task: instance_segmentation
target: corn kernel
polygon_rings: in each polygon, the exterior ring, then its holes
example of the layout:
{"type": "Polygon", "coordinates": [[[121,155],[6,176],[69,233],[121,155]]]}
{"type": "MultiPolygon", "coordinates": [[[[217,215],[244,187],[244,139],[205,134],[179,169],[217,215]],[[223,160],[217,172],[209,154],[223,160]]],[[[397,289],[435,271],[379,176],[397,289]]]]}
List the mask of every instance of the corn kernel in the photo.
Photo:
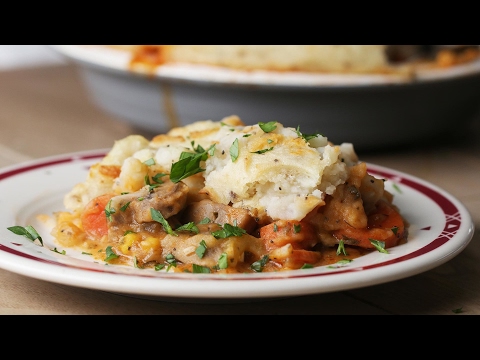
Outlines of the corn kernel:
{"type": "Polygon", "coordinates": [[[159,247],[160,246],[160,242],[158,238],[152,237],[148,237],[142,241],[141,242],[140,244],[143,250],[146,251],[147,251],[153,248],[154,249],[159,247]]]}
{"type": "Polygon", "coordinates": [[[121,246],[120,247],[120,251],[121,249],[122,253],[127,254],[130,248],[134,242],[139,240],[139,235],[134,233],[128,233],[128,234],[124,236],[123,242],[121,246]]]}

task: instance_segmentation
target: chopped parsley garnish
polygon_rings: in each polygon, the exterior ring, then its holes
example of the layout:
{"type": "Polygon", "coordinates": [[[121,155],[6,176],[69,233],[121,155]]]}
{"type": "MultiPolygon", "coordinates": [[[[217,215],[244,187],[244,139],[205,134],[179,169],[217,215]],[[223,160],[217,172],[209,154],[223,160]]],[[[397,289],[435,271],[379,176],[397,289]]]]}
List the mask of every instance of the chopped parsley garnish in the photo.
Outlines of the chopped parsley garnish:
{"type": "Polygon", "coordinates": [[[246,233],[246,230],[231,224],[225,223],[222,228],[221,230],[216,231],[212,232],[212,234],[215,238],[219,239],[220,238],[225,238],[233,236],[241,236],[246,233]]]}
{"type": "Polygon", "coordinates": [[[168,254],[165,258],[166,263],[167,261],[168,266],[166,271],[168,272],[169,271],[171,267],[175,267],[177,266],[177,262],[173,254],[168,254]]]}
{"type": "Polygon", "coordinates": [[[228,266],[228,260],[227,253],[223,252],[225,253],[222,253],[218,261],[218,263],[217,265],[219,269],[226,269],[228,266]]]}
{"type": "Polygon", "coordinates": [[[192,264],[192,267],[193,273],[209,273],[212,271],[207,267],[195,264],[192,264]]]}
{"type": "Polygon", "coordinates": [[[159,222],[163,227],[166,232],[171,235],[178,236],[178,234],[173,231],[170,225],[163,216],[160,211],[157,210],[153,208],[151,208],[150,211],[152,219],[153,220],[159,222]]]}
{"type": "Polygon", "coordinates": [[[119,256],[113,251],[111,246],[107,246],[106,251],[106,258],[103,260],[107,262],[114,259],[118,258],[119,256]]]}
{"type": "Polygon", "coordinates": [[[264,255],[261,259],[251,264],[250,268],[254,271],[257,272],[262,272],[264,267],[268,261],[269,260],[269,256],[268,255],[264,255]]]}
{"type": "Polygon", "coordinates": [[[400,188],[397,184],[394,183],[392,186],[398,193],[402,193],[401,189],[400,188]]]}
{"type": "Polygon", "coordinates": [[[235,139],[231,146],[230,147],[229,151],[231,158],[232,162],[235,162],[238,158],[239,154],[239,150],[238,139],[235,139]]]}
{"type": "Polygon", "coordinates": [[[269,151],[273,150],[274,147],[270,147],[270,148],[265,149],[252,152],[250,153],[263,154],[269,151]]]}
{"type": "Polygon", "coordinates": [[[147,175],[149,174],[145,175],[145,184],[149,186],[149,192],[152,192],[154,189],[155,188],[161,185],[162,182],[163,184],[163,181],[162,180],[159,184],[158,182],[152,183],[151,182],[149,176],[147,175]]]}
{"type": "Polygon", "coordinates": [[[50,250],[52,251],[62,255],[66,255],[66,251],[64,250],[61,251],[61,252],[56,249],[58,248],[54,247],[55,248],[50,250]]]}
{"type": "Polygon", "coordinates": [[[215,148],[216,144],[212,144],[214,145],[211,145],[209,149],[208,148],[207,152],[209,156],[213,156],[215,151],[215,148]]]}
{"type": "Polygon", "coordinates": [[[164,264],[156,264],[154,267],[155,271],[159,271],[163,269],[163,267],[164,269],[166,265],[164,264]]]}
{"type": "Polygon", "coordinates": [[[110,199],[106,206],[104,211],[105,211],[106,216],[107,220],[112,221],[112,217],[110,216],[116,212],[114,208],[112,208],[111,203],[112,203],[112,199],[110,199]]]}
{"type": "Polygon", "coordinates": [[[260,128],[266,133],[268,133],[276,129],[277,128],[276,121],[271,121],[269,122],[260,122],[258,123],[260,128]]]}
{"type": "Polygon", "coordinates": [[[144,164],[148,166],[155,165],[155,160],[152,158],[149,159],[145,161],[144,160],[144,164]]]}
{"type": "Polygon", "coordinates": [[[338,244],[337,251],[336,250],[336,255],[342,255],[340,254],[347,255],[348,255],[346,250],[345,245],[343,240],[340,240],[338,244]]]}
{"type": "Polygon", "coordinates": [[[203,240],[202,239],[195,251],[196,255],[200,258],[204,258],[203,257],[207,249],[207,246],[205,241],[203,240]]]}
{"type": "Polygon", "coordinates": [[[156,174],[152,177],[152,179],[155,183],[162,184],[163,182],[163,180],[161,180],[161,177],[168,175],[164,173],[158,173],[156,174]]]}
{"type": "Polygon", "coordinates": [[[18,226],[14,226],[6,228],[17,235],[21,235],[25,237],[33,242],[38,239],[39,243],[40,242],[41,246],[43,246],[43,241],[42,237],[38,234],[34,227],[27,225],[26,227],[18,226]]]}
{"type": "Polygon", "coordinates": [[[198,228],[195,224],[194,222],[190,222],[186,224],[180,226],[175,229],[177,231],[183,231],[181,230],[193,232],[197,234],[199,233],[199,229],[198,228]]]}
{"type": "Polygon", "coordinates": [[[316,137],[322,134],[319,133],[309,134],[303,134],[300,132],[300,128],[301,127],[297,126],[296,132],[298,136],[302,138],[307,142],[311,139],[316,137]]]}
{"type": "Polygon", "coordinates": [[[211,145],[209,149],[205,151],[199,146],[197,150],[200,148],[204,151],[198,153],[182,152],[180,156],[180,160],[172,164],[170,174],[170,178],[172,182],[176,183],[188,177],[205,170],[200,167],[200,162],[207,159],[209,154],[213,149],[215,145],[211,145]]]}
{"type": "MultiPolygon", "coordinates": [[[[194,141],[191,141],[192,149],[196,152],[194,153],[201,154],[202,154],[206,152],[206,150],[200,145],[198,145],[195,149],[195,145],[194,141]]],[[[211,148],[210,146],[209,150],[211,148]]]]}
{"type": "Polygon", "coordinates": [[[123,212],[125,212],[128,207],[129,206],[131,202],[130,201],[128,202],[121,207],[120,210],[123,212]]]}
{"type": "Polygon", "coordinates": [[[388,251],[385,248],[385,242],[372,239],[369,239],[371,243],[378,251],[382,253],[387,253],[388,255],[388,251]]]}
{"type": "Polygon", "coordinates": [[[173,255],[173,254],[169,253],[165,258],[165,262],[163,263],[158,263],[154,265],[154,269],[155,271],[159,271],[166,268],[167,273],[172,267],[176,267],[177,265],[177,261],[173,255]]]}
{"type": "Polygon", "coordinates": [[[311,264],[306,263],[300,268],[303,269],[310,269],[315,267],[311,264]]]}

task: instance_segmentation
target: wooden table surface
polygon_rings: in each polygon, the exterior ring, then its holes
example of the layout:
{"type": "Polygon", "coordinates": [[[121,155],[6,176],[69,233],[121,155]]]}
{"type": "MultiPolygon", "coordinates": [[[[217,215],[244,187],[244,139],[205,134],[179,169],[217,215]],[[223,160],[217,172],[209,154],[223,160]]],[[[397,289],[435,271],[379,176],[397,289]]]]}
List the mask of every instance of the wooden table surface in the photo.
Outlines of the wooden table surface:
{"type": "MultiPolygon", "coordinates": [[[[43,281],[0,269],[0,314],[167,314],[171,315],[218,314],[386,314],[480,315],[480,232],[475,232],[469,245],[457,256],[436,268],[407,278],[378,285],[331,293],[277,299],[215,302],[181,302],[139,298],[43,281]],[[454,309],[463,309],[458,314],[454,309]]],[[[89,97],[80,75],[72,65],[53,65],[19,70],[0,71],[0,167],[6,166],[37,158],[77,151],[111,147],[114,141],[137,132],[148,137],[152,135],[133,128],[96,107],[89,97]]],[[[379,151],[357,152],[361,160],[399,170],[417,176],[442,188],[460,200],[470,212],[476,228],[480,228],[480,115],[464,129],[454,132],[450,136],[432,140],[427,143],[379,151]]]]}

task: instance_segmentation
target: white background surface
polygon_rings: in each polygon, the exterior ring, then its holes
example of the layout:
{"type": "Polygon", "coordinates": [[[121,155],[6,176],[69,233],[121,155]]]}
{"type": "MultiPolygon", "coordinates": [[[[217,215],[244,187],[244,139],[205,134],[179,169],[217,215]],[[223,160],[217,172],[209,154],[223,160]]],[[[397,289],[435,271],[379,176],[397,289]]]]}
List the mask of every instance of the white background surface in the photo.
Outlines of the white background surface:
{"type": "Polygon", "coordinates": [[[0,45],[0,70],[6,70],[25,67],[31,67],[49,65],[60,64],[66,61],[58,54],[45,45],[0,45]]]}

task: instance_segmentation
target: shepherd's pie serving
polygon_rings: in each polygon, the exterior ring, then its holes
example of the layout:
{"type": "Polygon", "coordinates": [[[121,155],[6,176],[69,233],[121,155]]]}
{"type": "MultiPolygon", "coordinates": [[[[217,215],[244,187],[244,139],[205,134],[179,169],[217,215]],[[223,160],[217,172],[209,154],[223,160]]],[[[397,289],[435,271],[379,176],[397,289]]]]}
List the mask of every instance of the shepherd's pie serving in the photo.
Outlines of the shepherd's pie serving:
{"type": "Polygon", "coordinates": [[[407,225],[393,201],[393,195],[384,188],[384,180],[368,174],[366,163],[359,161],[352,144],[333,145],[323,134],[303,134],[300,128],[286,127],[275,121],[246,126],[238,116],[230,116],[218,121],[204,120],[171,130],[149,140],[139,135],[132,135],[117,141],[103,159],[91,167],[87,179],[73,187],[64,199],[65,210],[54,213],[55,223],[52,233],[58,246],[77,248],[99,260],[111,264],[132,266],[160,271],[203,273],[242,273],[307,268],[348,261],[372,251],[388,252],[388,248],[407,241],[407,225]]]}

